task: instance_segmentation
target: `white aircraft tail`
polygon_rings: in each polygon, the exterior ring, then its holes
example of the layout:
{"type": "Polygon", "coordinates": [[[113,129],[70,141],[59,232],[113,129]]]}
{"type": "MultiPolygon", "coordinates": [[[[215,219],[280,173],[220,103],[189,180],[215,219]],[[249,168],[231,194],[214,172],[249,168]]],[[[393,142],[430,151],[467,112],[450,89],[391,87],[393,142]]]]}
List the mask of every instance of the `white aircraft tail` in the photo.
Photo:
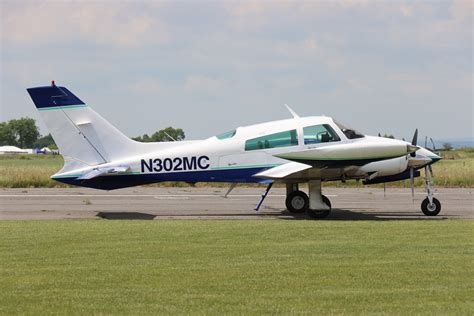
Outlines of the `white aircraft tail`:
{"type": "Polygon", "coordinates": [[[121,159],[133,153],[138,153],[143,151],[144,144],[133,141],[122,133],[94,111],[66,88],[56,86],[53,81],[52,86],[31,88],[27,89],[35,105],[40,112],[45,123],[65,160],[65,165],[61,172],[65,172],[85,167],[97,165],[121,159]]]}

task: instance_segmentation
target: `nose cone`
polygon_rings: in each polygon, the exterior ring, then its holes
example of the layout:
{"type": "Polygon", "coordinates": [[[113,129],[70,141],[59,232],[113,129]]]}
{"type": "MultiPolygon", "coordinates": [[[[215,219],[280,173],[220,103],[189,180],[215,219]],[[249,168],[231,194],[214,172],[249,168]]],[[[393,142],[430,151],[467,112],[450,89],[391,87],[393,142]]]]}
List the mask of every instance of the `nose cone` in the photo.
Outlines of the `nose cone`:
{"type": "Polygon", "coordinates": [[[432,164],[433,163],[434,163],[442,159],[443,158],[438,155],[425,148],[420,148],[418,152],[417,150],[417,154],[422,155],[430,159],[432,164]]]}
{"type": "Polygon", "coordinates": [[[442,159],[443,158],[434,153],[431,153],[429,157],[433,162],[434,163],[442,159]]]}

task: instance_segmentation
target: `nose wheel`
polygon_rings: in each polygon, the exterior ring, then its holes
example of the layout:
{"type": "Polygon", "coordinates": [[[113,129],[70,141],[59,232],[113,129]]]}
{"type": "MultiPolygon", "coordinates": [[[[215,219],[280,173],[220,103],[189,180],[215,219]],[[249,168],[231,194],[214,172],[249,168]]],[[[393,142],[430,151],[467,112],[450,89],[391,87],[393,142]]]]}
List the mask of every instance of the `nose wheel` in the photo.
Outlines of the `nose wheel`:
{"type": "Polygon", "coordinates": [[[431,203],[428,197],[423,200],[423,201],[421,205],[422,212],[427,216],[434,216],[438,215],[441,210],[441,204],[437,198],[432,197],[432,201],[431,203]]]}
{"type": "Polygon", "coordinates": [[[438,199],[434,198],[434,193],[432,187],[432,178],[431,170],[429,170],[429,167],[425,167],[425,185],[427,193],[427,198],[424,199],[421,205],[421,209],[423,213],[427,216],[435,216],[439,214],[441,210],[441,204],[438,199]]]}

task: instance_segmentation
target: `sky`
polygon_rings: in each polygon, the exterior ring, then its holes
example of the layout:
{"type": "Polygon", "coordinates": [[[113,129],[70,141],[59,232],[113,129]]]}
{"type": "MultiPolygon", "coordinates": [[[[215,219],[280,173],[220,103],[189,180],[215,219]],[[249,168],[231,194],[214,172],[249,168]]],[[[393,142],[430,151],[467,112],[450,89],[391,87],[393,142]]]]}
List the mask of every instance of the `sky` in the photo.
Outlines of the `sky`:
{"type": "MultiPolygon", "coordinates": [[[[41,121],[25,88],[47,85],[54,79],[58,85],[66,87],[129,137],[137,136],[170,126],[183,128],[187,139],[202,139],[241,126],[292,117],[283,105],[288,104],[301,116],[327,115],[368,134],[386,133],[410,139],[417,127],[421,134],[440,139],[473,137],[473,4],[469,1],[370,1],[358,0],[324,1],[149,1],[18,1],[0,0],[1,19],[0,108],[0,121],[27,116],[41,121]]],[[[41,132],[46,135],[47,129],[39,121],[41,132]]]]}

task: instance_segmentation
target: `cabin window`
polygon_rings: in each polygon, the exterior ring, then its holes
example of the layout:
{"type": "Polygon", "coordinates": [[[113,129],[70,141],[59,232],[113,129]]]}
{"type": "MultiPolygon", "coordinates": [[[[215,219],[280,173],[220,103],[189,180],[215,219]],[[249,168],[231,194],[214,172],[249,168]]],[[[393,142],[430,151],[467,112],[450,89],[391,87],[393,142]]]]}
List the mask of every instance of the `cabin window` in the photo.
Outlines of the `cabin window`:
{"type": "Polygon", "coordinates": [[[317,125],[305,127],[303,130],[304,134],[304,144],[315,144],[320,143],[340,141],[339,137],[329,124],[324,124],[322,125],[317,125]]]}
{"type": "Polygon", "coordinates": [[[274,148],[292,146],[298,146],[298,138],[296,130],[290,130],[292,131],[287,131],[273,134],[260,137],[252,139],[246,141],[245,146],[245,150],[248,151],[254,150],[274,148]]]}
{"type": "Polygon", "coordinates": [[[218,139],[222,140],[231,138],[236,134],[236,130],[231,130],[233,131],[226,132],[216,136],[218,139]]]}

